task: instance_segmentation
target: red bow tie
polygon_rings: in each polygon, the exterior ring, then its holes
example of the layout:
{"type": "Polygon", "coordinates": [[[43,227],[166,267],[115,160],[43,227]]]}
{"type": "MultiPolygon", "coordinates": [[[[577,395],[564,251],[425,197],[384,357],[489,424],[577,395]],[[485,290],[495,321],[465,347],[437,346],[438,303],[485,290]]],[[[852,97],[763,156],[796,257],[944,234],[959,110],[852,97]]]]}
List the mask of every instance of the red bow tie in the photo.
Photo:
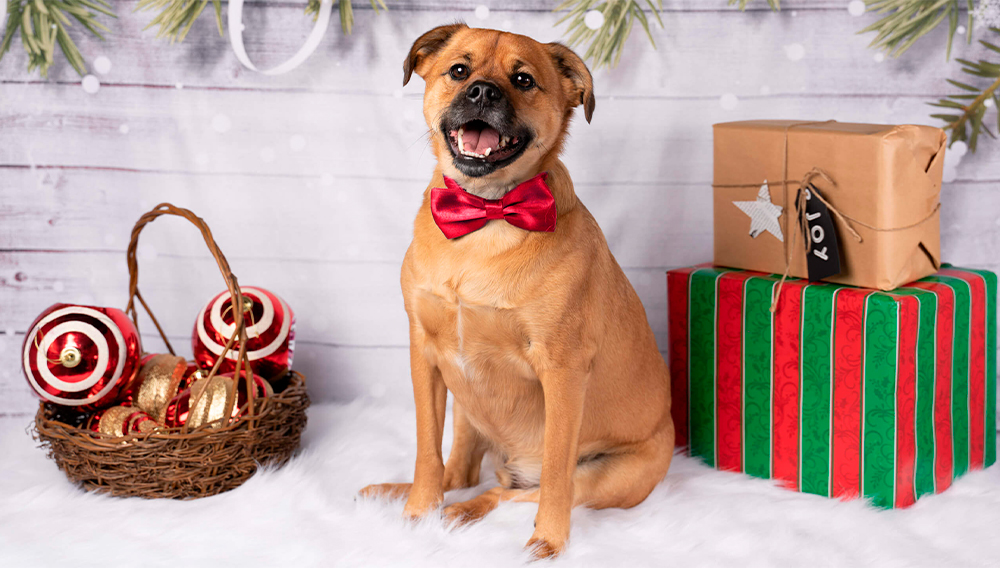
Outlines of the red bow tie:
{"type": "Polygon", "coordinates": [[[436,223],[449,240],[481,229],[489,220],[502,219],[514,226],[530,231],[552,232],[555,228],[557,214],[555,201],[546,183],[547,172],[543,172],[518,186],[498,200],[488,200],[467,192],[451,178],[444,176],[446,188],[432,188],[431,193],[431,212],[436,223]]]}

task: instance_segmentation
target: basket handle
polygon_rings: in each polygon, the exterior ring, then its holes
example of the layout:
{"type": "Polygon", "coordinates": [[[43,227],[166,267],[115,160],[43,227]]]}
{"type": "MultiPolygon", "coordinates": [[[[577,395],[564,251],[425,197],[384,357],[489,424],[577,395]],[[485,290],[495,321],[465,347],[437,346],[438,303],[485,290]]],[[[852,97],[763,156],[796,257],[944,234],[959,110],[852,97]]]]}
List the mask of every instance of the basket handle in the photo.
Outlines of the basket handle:
{"type": "MultiPolygon", "coordinates": [[[[164,331],[138,289],[138,272],[137,251],[139,236],[143,228],[157,218],[164,215],[173,215],[187,219],[199,229],[212,255],[216,261],[230,294],[233,309],[235,330],[204,381],[210,379],[216,375],[222,363],[235,345],[239,346],[235,369],[235,379],[239,381],[241,366],[245,371],[244,376],[246,383],[248,418],[253,418],[255,394],[253,375],[246,350],[248,338],[245,320],[243,316],[244,310],[235,308],[243,305],[243,297],[236,277],[232,272],[228,262],[215,241],[207,224],[190,210],[167,203],[161,203],[139,218],[132,230],[130,243],[127,252],[127,259],[129,274],[129,299],[125,312],[130,315],[138,330],[137,311],[135,301],[139,302],[151,319],[171,354],[175,353],[164,331]]],[[[249,426],[253,427],[252,419],[249,426]]]]}

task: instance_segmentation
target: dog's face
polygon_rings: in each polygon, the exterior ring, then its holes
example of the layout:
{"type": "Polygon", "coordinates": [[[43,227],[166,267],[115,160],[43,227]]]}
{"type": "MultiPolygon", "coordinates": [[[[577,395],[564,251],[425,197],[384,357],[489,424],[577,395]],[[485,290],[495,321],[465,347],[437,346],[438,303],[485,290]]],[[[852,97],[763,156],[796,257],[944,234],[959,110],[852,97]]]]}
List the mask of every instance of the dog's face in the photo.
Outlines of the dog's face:
{"type": "Polygon", "coordinates": [[[582,60],[568,48],[559,44],[541,44],[527,37],[494,30],[472,29],[461,23],[432,29],[415,42],[404,65],[404,86],[414,71],[425,79],[424,111],[435,153],[446,175],[487,191],[498,188],[510,189],[513,185],[534,175],[546,157],[558,153],[575,106],[582,104],[589,123],[595,104],[591,76],[582,60]]]}

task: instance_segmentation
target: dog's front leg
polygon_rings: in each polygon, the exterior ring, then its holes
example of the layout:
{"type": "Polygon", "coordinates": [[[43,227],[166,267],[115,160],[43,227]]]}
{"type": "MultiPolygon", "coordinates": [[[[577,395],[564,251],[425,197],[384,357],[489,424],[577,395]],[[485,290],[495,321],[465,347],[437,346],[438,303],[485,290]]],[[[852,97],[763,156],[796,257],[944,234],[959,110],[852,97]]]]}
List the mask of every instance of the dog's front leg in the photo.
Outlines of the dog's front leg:
{"type": "Polygon", "coordinates": [[[559,366],[538,374],[543,390],[545,415],[544,426],[544,443],[538,512],[535,519],[535,532],[527,544],[537,558],[542,558],[557,555],[563,550],[569,535],[571,510],[574,504],[574,475],[578,459],[578,443],[585,399],[587,371],[580,369],[559,366]]]}
{"type": "Polygon", "coordinates": [[[411,325],[410,344],[411,377],[413,385],[417,427],[417,453],[415,466],[414,479],[404,510],[404,515],[410,518],[418,518],[437,508],[443,500],[442,484],[444,471],[442,455],[442,439],[446,407],[447,391],[439,369],[428,362],[424,352],[424,333],[415,325],[411,325]]]}

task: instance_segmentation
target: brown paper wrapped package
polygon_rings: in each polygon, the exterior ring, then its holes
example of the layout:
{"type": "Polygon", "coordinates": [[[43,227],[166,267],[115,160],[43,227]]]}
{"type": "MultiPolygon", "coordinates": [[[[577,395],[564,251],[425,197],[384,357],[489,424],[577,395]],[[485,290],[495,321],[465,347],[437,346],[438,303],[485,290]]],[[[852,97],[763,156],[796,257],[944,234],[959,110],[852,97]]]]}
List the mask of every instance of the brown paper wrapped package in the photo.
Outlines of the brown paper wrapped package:
{"type": "Polygon", "coordinates": [[[794,205],[801,179],[816,168],[834,180],[835,186],[820,178],[812,180],[825,199],[849,220],[835,220],[839,236],[842,271],[829,282],[889,290],[936,272],[940,264],[939,202],[946,138],[942,129],[907,124],[902,126],[774,120],[759,120],[716,124],[714,128],[714,263],[719,265],[780,274],[785,273],[787,257],[790,276],[807,278],[805,241],[798,224],[794,205]],[[750,237],[751,218],[735,205],[735,201],[754,201],[766,179],[773,204],[783,208],[779,221],[785,242],[766,232],[750,237]],[[851,221],[862,241],[855,240],[843,223],[851,221]]]}

